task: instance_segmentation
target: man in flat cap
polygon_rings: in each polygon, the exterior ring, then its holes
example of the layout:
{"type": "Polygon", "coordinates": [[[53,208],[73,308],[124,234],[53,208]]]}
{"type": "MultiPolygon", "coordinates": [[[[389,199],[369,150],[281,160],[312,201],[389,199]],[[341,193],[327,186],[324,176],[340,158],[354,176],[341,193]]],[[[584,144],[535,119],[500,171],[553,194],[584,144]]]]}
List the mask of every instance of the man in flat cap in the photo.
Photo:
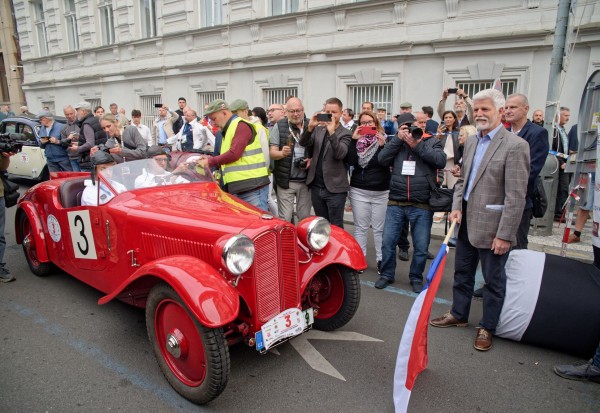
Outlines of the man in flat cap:
{"type": "Polygon", "coordinates": [[[50,172],[69,171],[73,171],[67,151],[66,146],[62,143],[60,134],[62,129],[62,125],[56,122],[52,113],[48,111],[41,111],[37,117],[40,122],[41,126],[39,133],[40,139],[40,147],[44,149],[49,173],[50,172]]]}
{"type": "Polygon", "coordinates": [[[226,191],[263,210],[268,212],[268,200],[269,182],[267,164],[256,129],[254,125],[233,113],[224,100],[218,99],[210,103],[205,111],[211,121],[221,129],[223,137],[220,149],[219,155],[211,157],[202,156],[198,162],[201,167],[220,168],[226,191]]]}

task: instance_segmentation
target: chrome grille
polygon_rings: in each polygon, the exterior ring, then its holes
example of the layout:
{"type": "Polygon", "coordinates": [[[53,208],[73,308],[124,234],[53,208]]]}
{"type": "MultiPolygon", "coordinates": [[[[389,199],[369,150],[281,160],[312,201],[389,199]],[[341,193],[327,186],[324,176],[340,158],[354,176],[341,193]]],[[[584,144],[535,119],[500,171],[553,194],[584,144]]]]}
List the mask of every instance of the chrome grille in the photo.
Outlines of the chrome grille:
{"type": "Polygon", "coordinates": [[[287,308],[295,307],[299,301],[299,289],[296,244],[296,230],[290,226],[284,226],[279,231],[273,230],[262,234],[254,240],[256,250],[254,269],[256,289],[257,314],[259,322],[264,323],[287,308]]]}

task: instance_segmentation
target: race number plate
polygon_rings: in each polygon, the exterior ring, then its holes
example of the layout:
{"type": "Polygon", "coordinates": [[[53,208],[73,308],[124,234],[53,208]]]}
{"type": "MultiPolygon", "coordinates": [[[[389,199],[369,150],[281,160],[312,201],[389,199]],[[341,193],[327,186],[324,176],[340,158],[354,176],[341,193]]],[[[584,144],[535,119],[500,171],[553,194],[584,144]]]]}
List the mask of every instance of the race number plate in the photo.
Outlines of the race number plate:
{"type": "Polygon", "coordinates": [[[256,346],[257,350],[267,350],[275,343],[285,338],[293,337],[302,333],[306,328],[314,323],[314,313],[312,308],[302,311],[296,308],[291,308],[284,311],[270,320],[262,326],[261,331],[256,333],[256,346]]]}

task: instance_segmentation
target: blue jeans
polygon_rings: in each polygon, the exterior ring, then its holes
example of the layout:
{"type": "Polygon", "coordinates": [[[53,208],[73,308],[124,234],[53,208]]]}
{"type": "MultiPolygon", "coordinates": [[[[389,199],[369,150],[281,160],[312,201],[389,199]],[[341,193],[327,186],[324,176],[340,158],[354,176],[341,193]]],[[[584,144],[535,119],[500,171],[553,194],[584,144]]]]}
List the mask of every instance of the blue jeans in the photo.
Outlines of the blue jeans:
{"type": "Polygon", "coordinates": [[[243,200],[261,209],[266,212],[268,212],[268,205],[269,185],[266,185],[258,189],[242,193],[243,194],[233,194],[243,200]]]}
{"type": "Polygon", "coordinates": [[[48,171],[50,172],[71,171],[72,171],[71,161],[68,159],[63,159],[59,161],[47,161],[48,171]]]}
{"type": "Polygon", "coordinates": [[[75,172],[80,172],[81,170],[78,159],[71,158],[70,161],[72,169],[75,172]]]}
{"type": "Polygon", "coordinates": [[[4,197],[0,197],[0,267],[5,267],[4,257],[6,246],[6,242],[4,233],[5,231],[5,222],[6,214],[5,201],[4,197]]]}
{"type": "Polygon", "coordinates": [[[383,238],[382,251],[381,278],[385,278],[393,281],[395,279],[396,261],[396,247],[403,227],[408,220],[410,227],[414,251],[410,267],[409,276],[410,281],[422,281],[422,275],[425,268],[433,220],[433,213],[432,211],[412,206],[396,206],[392,205],[387,207],[383,238]]]}

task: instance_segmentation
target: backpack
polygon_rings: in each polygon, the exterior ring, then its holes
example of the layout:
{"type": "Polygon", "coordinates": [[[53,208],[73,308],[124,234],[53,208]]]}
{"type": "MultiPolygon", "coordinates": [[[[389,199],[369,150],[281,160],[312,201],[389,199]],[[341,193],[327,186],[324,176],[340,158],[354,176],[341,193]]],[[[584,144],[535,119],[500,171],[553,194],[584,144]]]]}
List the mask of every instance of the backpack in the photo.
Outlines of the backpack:
{"type": "Polygon", "coordinates": [[[538,181],[535,187],[533,195],[533,201],[532,214],[534,218],[542,218],[545,214],[548,206],[548,202],[546,194],[543,186],[542,179],[538,179],[538,181]]]}

